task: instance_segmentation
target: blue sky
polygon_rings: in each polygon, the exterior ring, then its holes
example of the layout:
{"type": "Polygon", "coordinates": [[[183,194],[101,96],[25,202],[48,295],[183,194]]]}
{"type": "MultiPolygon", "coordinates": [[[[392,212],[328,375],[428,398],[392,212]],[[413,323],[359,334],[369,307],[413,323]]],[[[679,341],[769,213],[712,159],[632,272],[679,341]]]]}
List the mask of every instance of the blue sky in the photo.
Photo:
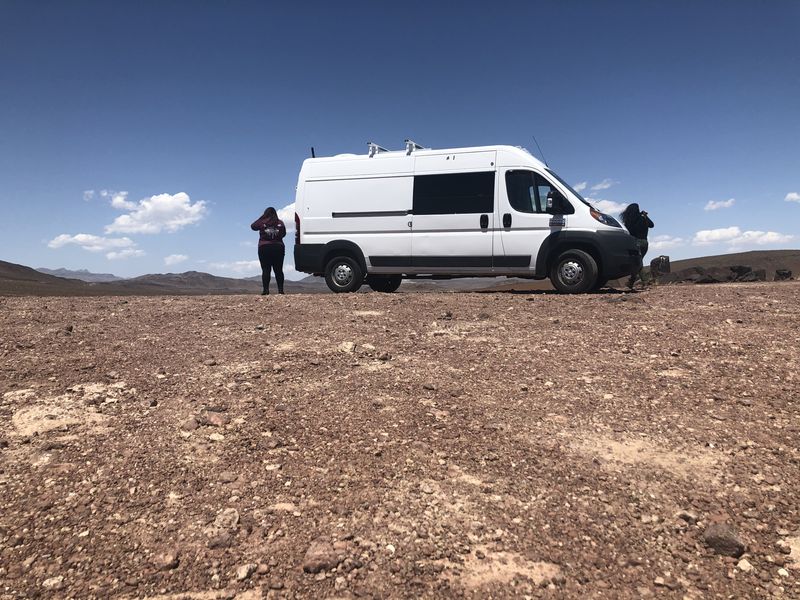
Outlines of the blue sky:
{"type": "Polygon", "coordinates": [[[248,226],[267,206],[285,207],[292,204],[298,171],[312,144],[320,155],[366,151],[367,140],[398,150],[406,137],[439,148],[491,144],[522,145],[537,153],[531,134],[535,134],[552,168],[612,212],[632,201],[647,209],[657,226],[651,233],[651,250],[678,258],[743,250],[800,248],[800,1],[653,1],[405,2],[88,1],[0,0],[0,259],[32,266],[79,268],[130,276],[153,272],[197,270],[232,276],[255,275],[257,237],[248,226]]]}

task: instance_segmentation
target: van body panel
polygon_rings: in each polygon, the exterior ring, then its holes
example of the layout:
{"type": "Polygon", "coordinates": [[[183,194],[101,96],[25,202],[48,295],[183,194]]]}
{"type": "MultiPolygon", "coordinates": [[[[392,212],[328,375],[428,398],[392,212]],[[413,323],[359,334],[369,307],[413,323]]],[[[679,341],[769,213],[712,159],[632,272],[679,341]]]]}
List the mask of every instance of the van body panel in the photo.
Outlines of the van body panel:
{"type": "Polygon", "coordinates": [[[299,174],[296,197],[296,210],[300,223],[299,243],[295,245],[295,265],[298,271],[321,275],[327,261],[337,252],[347,253],[357,259],[367,274],[478,276],[502,275],[545,278],[558,253],[573,248],[584,249],[597,259],[601,280],[629,275],[637,267],[635,242],[624,230],[604,224],[592,217],[588,206],[526,150],[508,145],[440,150],[417,149],[407,152],[378,152],[373,155],[345,155],[305,160],[299,174]],[[530,172],[536,187],[543,186],[529,207],[519,205],[521,174],[510,191],[507,181],[508,172],[530,172]],[[573,210],[571,214],[554,216],[543,211],[543,198],[548,189],[560,191],[573,210]]]}

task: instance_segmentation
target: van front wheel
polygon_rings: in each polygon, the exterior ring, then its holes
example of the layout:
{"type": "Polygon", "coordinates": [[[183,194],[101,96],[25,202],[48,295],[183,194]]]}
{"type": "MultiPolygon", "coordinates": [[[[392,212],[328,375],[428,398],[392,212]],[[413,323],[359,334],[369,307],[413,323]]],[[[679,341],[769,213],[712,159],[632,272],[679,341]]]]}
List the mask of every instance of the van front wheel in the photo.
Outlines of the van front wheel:
{"type": "Polygon", "coordinates": [[[373,291],[385,293],[391,293],[396,291],[400,286],[403,278],[399,275],[381,276],[372,275],[367,277],[367,282],[369,286],[373,291]]]}
{"type": "Polygon", "coordinates": [[[325,271],[325,279],[329,289],[336,293],[355,292],[361,287],[364,277],[362,270],[357,261],[348,256],[341,256],[330,260],[327,265],[325,271]]]}
{"type": "Polygon", "coordinates": [[[550,279],[553,285],[559,292],[573,294],[584,293],[594,288],[598,278],[598,269],[597,264],[593,257],[584,251],[575,249],[563,252],[551,266],[550,279]]]}

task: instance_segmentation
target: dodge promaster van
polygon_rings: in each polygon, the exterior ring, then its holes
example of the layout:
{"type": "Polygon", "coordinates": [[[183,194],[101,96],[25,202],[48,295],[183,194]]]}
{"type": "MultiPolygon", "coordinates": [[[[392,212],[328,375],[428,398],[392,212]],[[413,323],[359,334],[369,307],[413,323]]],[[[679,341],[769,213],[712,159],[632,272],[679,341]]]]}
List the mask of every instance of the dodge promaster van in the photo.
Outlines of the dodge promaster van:
{"type": "Polygon", "coordinates": [[[403,278],[503,276],[550,280],[557,290],[567,293],[581,293],[600,288],[609,280],[629,275],[640,267],[640,258],[634,240],[614,218],[598,211],[550,169],[524,149],[510,146],[495,146],[432,150],[407,141],[405,151],[388,151],[372,143],[366,155],[345,154],[304,160],[299,176],[295,207],[296,243],[294,253],[296,270],[325,277],[328,287],[335,292],[354,292],[366,283],[375,291],[392,292],[398,289],[403,278]]]}

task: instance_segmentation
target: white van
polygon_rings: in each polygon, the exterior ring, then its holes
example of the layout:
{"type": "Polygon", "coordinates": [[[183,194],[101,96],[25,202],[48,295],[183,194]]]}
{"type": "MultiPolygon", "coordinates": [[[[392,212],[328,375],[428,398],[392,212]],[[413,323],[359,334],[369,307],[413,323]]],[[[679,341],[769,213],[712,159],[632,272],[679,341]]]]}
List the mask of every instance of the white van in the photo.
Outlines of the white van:
{"type": "Polygon", "coordinates": [[[495,146],[432,150],[407,141],[406,150],[392,152],[370,143],[368,154],[305,159],[300,172],[296,195],[296,224],[295,266],[298,271],[323,276],[333,292],[356,292],[365,281],[374,291],[395,292],[403,278],[501,276],[541,279],[549,277],[557,291],[580,294],[601,287],[609,280],[629,275],[642,264],[634,240],[614,218],[599,212],[549,168],[524,149],[510,146],[495,146]]]}

